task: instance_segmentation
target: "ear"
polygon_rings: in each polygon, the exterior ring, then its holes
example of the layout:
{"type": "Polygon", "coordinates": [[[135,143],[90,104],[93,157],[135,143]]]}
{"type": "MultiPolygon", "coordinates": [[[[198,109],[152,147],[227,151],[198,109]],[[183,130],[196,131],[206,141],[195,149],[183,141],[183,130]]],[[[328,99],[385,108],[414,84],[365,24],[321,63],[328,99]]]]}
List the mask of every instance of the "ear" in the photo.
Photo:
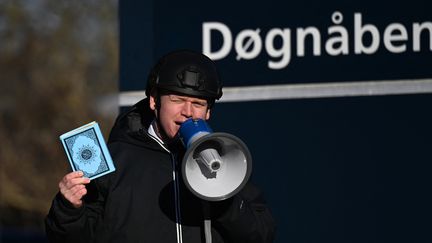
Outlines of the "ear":
{"type": "Polygon", "coordinates": [[[149,99],[149,106],[151,110],[155,111],[156,109],[156,100],[154,95],[151,95],[149,99]]]}
{"type": "Polygon", "coordinates": [[[210,119],[211,111],[211,109],[207,109],[206,116],[206,118],[204,119],[209,120],[210,119]]]}

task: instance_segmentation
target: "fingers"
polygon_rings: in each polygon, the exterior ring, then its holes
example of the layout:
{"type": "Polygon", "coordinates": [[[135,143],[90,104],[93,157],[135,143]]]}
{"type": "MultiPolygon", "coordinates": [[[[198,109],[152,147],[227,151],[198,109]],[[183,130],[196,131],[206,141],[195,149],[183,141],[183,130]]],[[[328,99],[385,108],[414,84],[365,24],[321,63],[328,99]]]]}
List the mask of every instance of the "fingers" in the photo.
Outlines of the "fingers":
{"type": "Polygon", "coordinates": [[[85,185],[89,183],[91,181],[87,178],[83,177],[83,173],[80,171],[75,171],[77,172],[72,172],[64,176],[62,179],[59,183],[59,187],[60,191],[64,198],[68,200],[73,206],[77,208],[82,206],[82,198],[87,192],[85,185]]]}
{"type": "Polygon", "coordinates": [[[76,184],[87,184],[89,183],[89,179],[82,176],[84,175],[82,171],[76,171],[68,174],[62,179],[62,182],[64,182],[66,186],[70,187],[76,184]]]}

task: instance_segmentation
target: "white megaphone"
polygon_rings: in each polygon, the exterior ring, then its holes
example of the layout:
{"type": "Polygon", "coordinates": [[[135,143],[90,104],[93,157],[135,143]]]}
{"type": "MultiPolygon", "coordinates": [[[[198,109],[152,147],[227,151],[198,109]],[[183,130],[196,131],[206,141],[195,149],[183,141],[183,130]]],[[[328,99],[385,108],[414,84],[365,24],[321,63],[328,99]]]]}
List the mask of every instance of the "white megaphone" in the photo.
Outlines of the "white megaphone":
{"type": "Polygon", "coordinates": [[[251,155],[247,147],[239,138],[227,133],[212,133],[212,131],[204,120],[195,120],[189,119],[181,125],[179,132],[184,144],[187,149],[183,159],[181,168],[184,181],[189,190],[198,197],[208,201],[220,201],[229,198],[239,192],[247,182],[251,174],[252,168],[252,162],[251,155]]]}

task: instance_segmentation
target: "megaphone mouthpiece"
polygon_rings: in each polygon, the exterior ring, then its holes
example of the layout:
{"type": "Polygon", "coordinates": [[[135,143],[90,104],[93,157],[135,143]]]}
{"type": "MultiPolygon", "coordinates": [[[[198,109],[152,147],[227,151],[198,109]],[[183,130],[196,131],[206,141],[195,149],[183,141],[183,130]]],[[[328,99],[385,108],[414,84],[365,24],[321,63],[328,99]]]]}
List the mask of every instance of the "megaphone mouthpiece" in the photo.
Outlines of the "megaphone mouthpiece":
{"type": "Polygon", "coordinates": [[[179,130],[180,136],[186,148],[189,148],[191,144],[201,137],[211,133],[212,131],[211,129],[204,120],[199,119],[199,120],[188,119],[181,125],[179,130]]]}

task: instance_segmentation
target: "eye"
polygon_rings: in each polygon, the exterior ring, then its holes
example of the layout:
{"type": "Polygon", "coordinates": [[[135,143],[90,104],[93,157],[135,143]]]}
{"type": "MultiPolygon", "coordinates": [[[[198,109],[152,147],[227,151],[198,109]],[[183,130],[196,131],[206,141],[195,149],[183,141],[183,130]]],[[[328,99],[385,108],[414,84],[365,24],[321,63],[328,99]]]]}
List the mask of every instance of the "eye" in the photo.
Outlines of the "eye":
{"type": "Polygon", "coordinates": [[[207,103],[205,102],[193,102],[193,105],[198,108],[202,108],[207,106],[207,103]]]}
{"type": "Polygon", "coordinates": [[[180,97],[174,96],[170,96],[170,101],[174,103],[179,104],[185,102],[183,101],[185,100],[180,97]]]}

